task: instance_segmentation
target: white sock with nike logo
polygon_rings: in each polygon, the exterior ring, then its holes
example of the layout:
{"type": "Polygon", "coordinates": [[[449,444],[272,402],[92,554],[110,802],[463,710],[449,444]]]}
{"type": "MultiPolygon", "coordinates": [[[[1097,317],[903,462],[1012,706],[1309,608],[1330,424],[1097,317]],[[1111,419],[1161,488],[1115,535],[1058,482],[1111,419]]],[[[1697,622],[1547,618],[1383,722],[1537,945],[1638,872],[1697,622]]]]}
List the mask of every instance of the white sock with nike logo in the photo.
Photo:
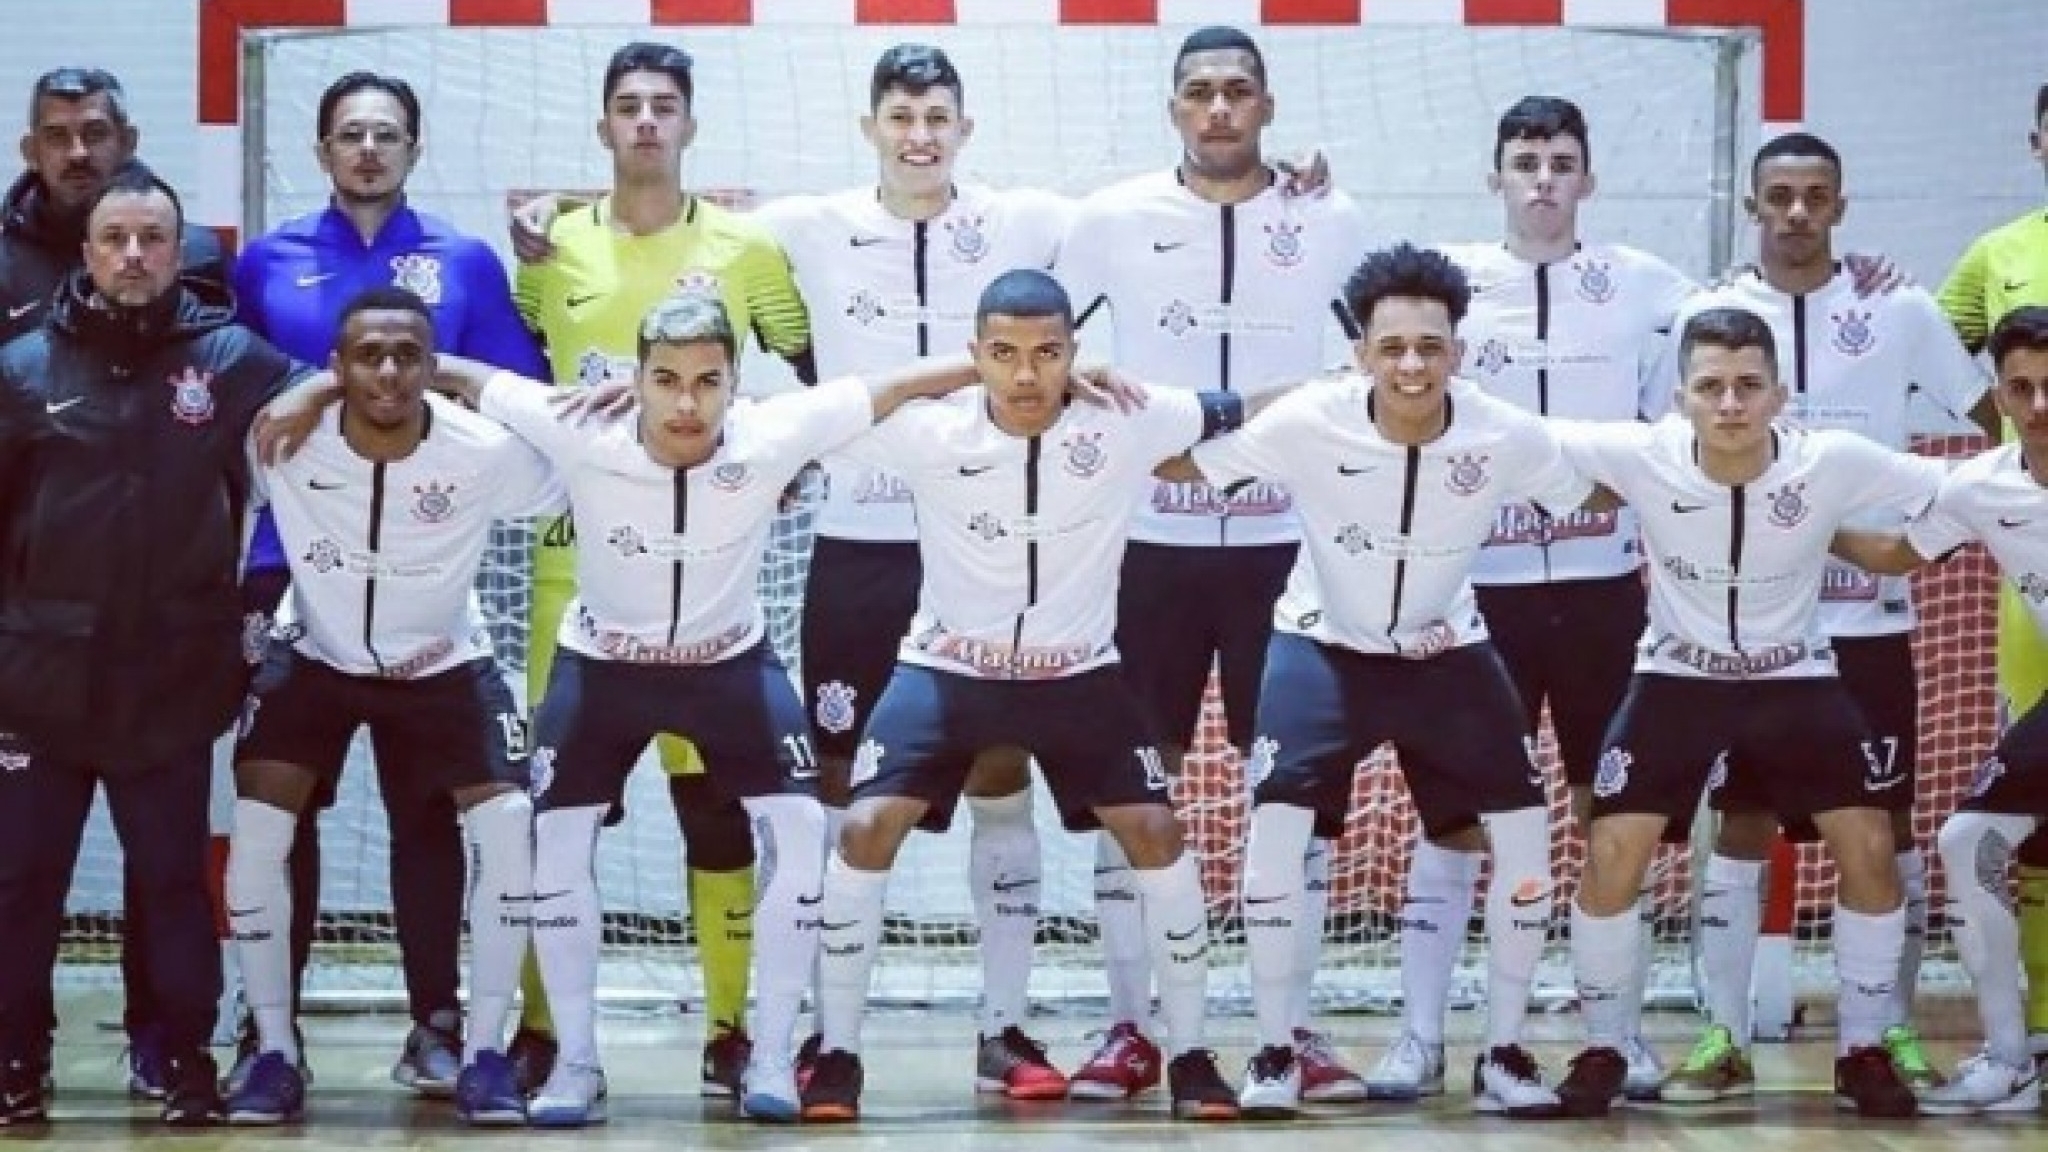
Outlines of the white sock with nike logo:
{"type": "Polygon", "coordinates": [[[981,1033],[992,1037],[1011,1025],[1022,1027],[1028,1018],[1028,985],[1032,966],[1041,889],[1042,855],[1032,812],[1033,795],[1028,789],[1008,796],[964,798],[972,820],[969,873],[979,935],[982,987],[981,1033]]]}
{"type": "Polygon", "coordinates": [[[552,1011],[561,1064],[601,1067],[595,1036],[595,992],[602,939],[601,909],[594,878],[594,853],[606,805],[588,805],[544,811],[535,818],[533,944],[552,1011]]]}
{"type": "Polygon", "coordinates": [[[827,862],[821,907],[818,1020],[825,1051],[860,1052],[861,1029],[874,966],[881,941],[884,902],[889,872],[854,868],[835,850],[827,862]]]}
{"type": "Polygon", "coordinates": [[[1509,812],[1485,814],[1482,818],[1491,851],[1492,871],[1485,897],[1485,926],[1488,956],[1487,1047],[1520,1044],[1533,976],[1547,940],[1552,914],[1554,887],[1550,866],[1547,808],[1534,806],[1509,812]]]}
{"type": "Polygon", "coordinates": [[[533,880],[533,813],[531,800],[522,790],[494,796],[470,807],[460,815],[470,845],[469,916],[471,943],[468,1008],[464,1044],[464,1065],[472,1064],[480,1050],[503,1051],[505,1022],[519,984],[520,972],[531,937],[533,880]]]}
{"type": "MultiPolygon", "coordinates": [[[[1169,1051],[1173,1057],[1203,1046],[1205,1031],[1207,961],[1209,946],[1206,905],[1194,853],[1184,850],[1173,863],[1163,868],[1131,870],[1142,904],[1169,1051]]],[[[1292,868],[1299,875],[1300,848],[1295,845],[1292,868]]],[[[1284,946],[1291,948],[1291,936],[1284,946]]]]}
{"type": "Polygon", "coordinates": [[[281,1052],[294,1065],[299,1055],[293,1024],[293,985],[290,940],[292,905],[286,860],[293,843],[298,820],[295,814],[273,805],[244,797],[235,801],[228,862],[224,878],[224,898],[246,1000],[255,1021],[261,1050],[281,1052]]]}
{"type": "Polygon", "coordinates": [[[743,803],[755,826],[757,843],[756,902],[753,924],[754,936],[755,1046],[779,1061],[792,1053],[792,1035],[817,954],[825,858],[826,817],[823,808],[812,796],[789,794],[745,798],[743,803]]]}
{"type": "Polygon", "coordinates": [[[1264,803],[1254,807],[1247,836],[1241,899],[1259,1045],[1291,1047],[1298,986],[1312,980],[1314,973],[1300,971],[1299,923],[1304,902],[1303,853],[1313,834],[1314,813],[1307,808],[1281,803],[1264,803]]]}
{"type": "Polygon", "coordinates": [[[1484,858],[1482,853],[1453,850],[1436,844],[1418,832],[1409,868],[1405,900],[1398,922],[1404,1029],[1429,1045],[1442,1045],[1450,990],[1466,938],[1476,884],[1484,858]]]}

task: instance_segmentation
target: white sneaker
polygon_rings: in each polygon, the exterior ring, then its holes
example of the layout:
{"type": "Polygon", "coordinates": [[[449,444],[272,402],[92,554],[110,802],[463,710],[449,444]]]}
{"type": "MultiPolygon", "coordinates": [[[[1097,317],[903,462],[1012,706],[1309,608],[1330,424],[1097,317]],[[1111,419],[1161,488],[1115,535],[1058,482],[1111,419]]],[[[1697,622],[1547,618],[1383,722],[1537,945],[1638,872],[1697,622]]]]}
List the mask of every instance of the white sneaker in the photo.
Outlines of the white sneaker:
{"type": "Polygon", "coordinates": [[[1641,1103],[1658,1101],[1661,1096],[1661,1088],[1667,1072],[1656,1052],[1641,1035],[1630,1036],[1620,1050],[1627,1063],[1627,1072],[1622,1093],[1627,1100],[1641,1103]]]}
{"type": "Polygon", "coordinates": [[[1499,1045],[1475,1058],[1473,1077],[1474,1109],[1481,1113],[1523,1118],[1547,1117],[1559,1115],[1563,1107],[1557,1094],[1542,1083],[1540,1069],[1533,1057],[1518,1045],[1499,1045]]]}
{"type": "Polygon", "coordinates": [[[579,1064],[564,1062],[557,1065],[547,1081],[528,1104],[527,1116],[530,1126],[545,1128],[576,1128],[605,1122],[606,1079],[602,1068],[593,1064],[579,1064]]]}
{"type": "Polygon", "coordinates": [[[1441,1095],[1444,1091],[1445,1064],[1443,1045],[1427,1044],[1411,1032],[1404,1032],[1395,1045],[1386,1052],[1366,1077],[1368,1099],[1412,1101],[1424,1096],[1441,1095]]]}
{"type": "Polygon", "coordinates": [[[1298,1114],[1301,1095],[1301,1067],[1290,1047],[1268,1045],[1260,1049],[1247,1063],[1244,1085],[1238,1098],[1241,1116],[1253,1119],[1288,1119],[1298,1114]]]}
{"type": "Polygon", "coordinates": [[[765,1054],[757,1047],[743,1075],[740,1108],[742,1115],[759,1120],[777,1123],[791,1123],[797,1121],[801,1113],[801,1102],[796,1082],[794,1062],[787,1058],[778,1059],[765,1054]]]}
{"type": "Polygon", "coordinates": [[[2033,1112],[2040,1106],[2040,1086],[2037,1071],[2032,1067],[2015,1067],[2002,1064],[1985,1052],[1962,1060],[1946,1084],[1918,1092],[1918,1108],[1921,1113],[1931,1115],[1962,1115],[2005,1112],[2033,1112]]]}

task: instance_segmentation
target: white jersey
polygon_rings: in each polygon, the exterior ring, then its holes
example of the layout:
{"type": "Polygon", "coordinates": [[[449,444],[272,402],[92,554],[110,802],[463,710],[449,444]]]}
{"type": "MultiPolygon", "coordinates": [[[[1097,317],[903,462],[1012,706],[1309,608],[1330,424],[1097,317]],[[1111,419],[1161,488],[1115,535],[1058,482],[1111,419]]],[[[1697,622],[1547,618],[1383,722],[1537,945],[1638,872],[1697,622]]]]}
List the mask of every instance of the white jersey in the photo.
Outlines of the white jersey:
{"type": "Polygon", "coordinates": [[[1982,542],[2039,627],[2048,631],[2048,491],[2026,468],[2021,446],[2007,443],[1960,462],[1944,480],[1933,505],[1907,528],[1907,541],[1923,556],[1937,559],[1972,541],[1982,542]]]}
{"type": "Polygon", "coordinates": [[[1295,494],[1304,528],[1304,545],[1275,609],[1275,629],[1367,653],[1425,657],[1488,637],[1468,579],[1474,557],[1489,538],[1501,504],[1529,501],[1562,512],[1583,504],[1592,486],[1566,463],[1546,422],[1486,393],[1462,378],[1451,383],[1449,420],[1442,436],[1415,447],[1386,440],[1372,422],[1370,379],[1349,374],[1311,382],[1273,404],[1238,431],[1197,447],[1192,456],[1210,482],[1226,487],[1258,476],[1283,483],[1295,494]]]}
{"type": "Polygon", "coordinates": [[[1836,674],[1834,657],[1817,615],[1831,537],[1854,517],[1883,511],[1897,518],[1918,513],[1932,499],[1945,471],[1940,461],[1893,451],[1852,433],[1780,426],[1774,430],[1774,462],[1752,483],[1731,487],[1714,482],[1695,463],[1695,435],[1688,421],[1673,415],[1653,425],[1559,422],[1566,454],[1579,468],[1626,499],[1638,511],[1649,565],[1649,623],[1638,653],[1636,671],[1716,679],[1823,677],[1836,674]]]}
{"type": "MultiPolygon", "coordinates": [[[[1677,334],[1688,317],[1711,307],[1739,307],[1759,315],[1772,327],[1780,375],[1790,395],[1785,418],[1801,425],[1854,432],[1892,449],[1907,450],[1913,434],[1947,432],[1974,407],[1989,383],[1932,297],[1915,286],[1865,298],[1857,296],[1850,274],[1841,271],[1817,291],[1797,296],[1778,291],[1752,271],[1688,300],[1667,343],[1672,384],[1678,381],[1677,334]]],[[[1875,575],[1831,558],[1823,586],[1821,626],[1832,636],[1877,636],[1910,633],[1915,621],[1908,578],[1875,575]]],[[[1895,513],[1854,520],[1855,526],[1899,530],[1903,523],[1895,513]]]]}
{"type": "MultiPolygon", "coordinates": [[[[829,379],[892,370],[921,357],[961,352],[972,338],[979,295],[999,274],[1021,268],[1048,270],[1053,266],[1068,220],[1071,202],[1054,194],[1030,190],[1000,191],[977,185],[960,185],[950,206],[934,220],[913,223],[885,210],[875,187],[869,185],[829,195],[784,197],[754,213],[784,248],[810,315],[813,350],[820,378],[829,379]]],[[[827,492],[816,516],[819,535],[851,540],[909,542],[916,540],[916,525],[908,490],[893,471],[856,465],[841,454],[825,458],[827,492]]]]}
{"type": "MultiPolygon", "coordinates": [[[[1464,269],[1474,290],[1469,310],[1458,330],[1467,347],[1461,371],[1487,392],[1539,415],[1588,420],[1653,420],[1669,409],[1672,389],[1655,375],[1673,317],[1697,283],[1659,258],[1628,246],[1583,244],[1568,259],[1548,264],[1527,262],[1497,243],[1446,246],[1441,250],[1464,269]]],[[[1515,585],[1618,577],[1640,568],[1639,534],[1632,510],[1573,513],[1553,519],[1519,503],[1503,507],[1492,537],[1473,565],[1473,581],[1483,585],[1515,585]]]]}
{"type": "Polygon", "coordinates": [[[761,639],[764,620],[756,585],[772,521],[786,485],[811,460],[869,428],[874,412],[866,383],[852,378],[761,400],[735,399],[728,410],[719,446],[707,461],[683,470],[655,462],[641,445],[634,418],[584,428],[559,419],[548,386],[499,373],[483,392],[481,410],[535,444],[561,475],[578,528],[575,555],[576,595],[564,612],[557,642],[563,647],[600,660],[682,665],[708,664],[743,653],[761,639]]]}
{"type": "MultiPolygon", "coordinates": [[[[1134,178],[1099,191],[1081,201],[1056,272],[1084,314],[1105,301],[1114,316],[1114,364],[1140,380],[1195,391],[1232,390],[1254,395],[1265,388],[1308,378],[1325,368],[1324,349],[1345,281],[1367,253],[1363,216],[1340,191],[1315,199],[1283,196],[1276,186],[1238,205],[1218,205],[1195,196],[1171,170],[1134,178]]],[[[1266,545],[1299,539],[1287,492],[1273,483],[1257,483],[1228,496],[1209,486],[1159,483],[1132,536],[1147,543],[1186,545],[1266,545]]]]}
{"type": "Polygon", "coordinates": [[[1027,439],[997,429],[987,414],[984,393],[976,387],[939,402],[907,405],[848,448],[858,459],[892,462],[910,485],[917,502],[923,577],[916,614],[899,652],[901,661],[967,676],[995,679],[1039,679],[1071,676],[1113,662],[1119,576],[1131,522],[1151,484],[1152,469],[1196,443],[1205,428],[1200,400],[1193,394],[1158,390],[1146,406],[1128,414],[1080,403],[1068,404],[1052,429],[1027,439]]]}
{"type": "Polygon", "coordinates": [[[473,588],[494,521],[560,510],[563,493],[547,463],[525,442],[502,427],[437,396],[428,395],[426,432],[416,449],[402,459],[376,463],[357,455],[340,433],[341,405],[331,406],[300,450],[288,461],[255,469],[260,492],[272,509],[291,575],[290,597],[280,612],[279,630],[299,653],[347,674],[407,679],[430,675],[493,653],[473,588]]]}

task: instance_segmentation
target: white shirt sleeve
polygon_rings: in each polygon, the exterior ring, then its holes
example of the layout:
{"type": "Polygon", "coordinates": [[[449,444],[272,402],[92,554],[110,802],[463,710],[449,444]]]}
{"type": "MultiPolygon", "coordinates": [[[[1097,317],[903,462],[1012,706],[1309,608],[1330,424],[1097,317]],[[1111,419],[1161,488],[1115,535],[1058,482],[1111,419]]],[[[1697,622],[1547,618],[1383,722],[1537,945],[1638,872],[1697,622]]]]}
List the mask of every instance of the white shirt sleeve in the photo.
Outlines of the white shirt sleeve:
{"type": "Polygon", "coordinates": [[[1923,557],[1930,559],[1940,558],[1980,537],[1960,514],[1969,481],[1952,473],[1944,479],[1935,499],[1922,513],[1908,524],[1906,534],[1907,543],[1923,557]]]}
{"type": "Polygon", "coordinates": [[[559,394],[554,388],[507,372],[498,372],[488,381],[479,398],[479,412],[509,428],[537,450],[558,469],[567,470],[579,455],[582,445],[588,442],[590,431],[562,420],[549,398],[559,394]]]}
{"type": "Polygon", "coordinates": [[[1843,459],[1838,463],[1831,459],[1829,464],[1855,479],[1858,508],[1894,510],[1908,518],[1918,518],[1933,501],[1947,474],[1947,467],[1942,460],[1893,450],[1853,433],[1841,432],[1830,434],[1839,442],[1835,450],[1843,459]]]}
{"type": "Polygon", "coordinates": [[[1253,479],[1287,483],[1290,448],[1313,433],[1313,421],[1308,418],[1305,388],[1275,402],[1236,431],[1194,445],[1190,455],[1210,485],[1224,489],[1253,479]]]}
{"type": "Polygon", "coordinates": [[[522,438],[508,438],[497,453],[492,465],[494,515],[500,519],[557,514],[566,507],[566,493],[557,474],[544,457],[522,438]]]}
{"type": "Polygon", "coordinates": [[[1527,423],[1532,453],[1531,459],[1521,474],[1521,483],[1526,499],[1554,517],[1567,514],[1583,505],[1594,489],[1593,482],[1564,454],[1559,438],[1547,421],[1532,417],[1527,423]]]}
{"type": "Polygon", "coordinates": [[[1911,308],[1915,322],[1911,334],[1913,352],[1909,382],[1939,413],[1914,412],[1919,418],[1909,421],[1913,431],[1939,434],[1956,431],[1950,421],[1964,425],[1970,424],[1970,410],[1979,402],[1991,385],[1978,361],[1966,349],[1938,305],[1922,290],[1910,288],[1898,290],[1912,294],[1899,305],[1911,308]],[[1941,417],[1929,421],[1929,414],[1941,417]]]}
{"type": "Polygon", "coordinates": [[[1626,497],[1623,477],[1631,460],[1638,460],[1650,449],[1652,425],[1618,422],[1551,419],[1548,424],[1559,445],[1561,458],[1577,473],[1626,497]]]}
{"type": "Polygon", "coordinates": [[[1655,421],[1671,411],[1678,380],[1678,368],[1675,356],[1676,321],[1685,301],[1701,289],[1697,282],[1660,258],[1643,253],[1643,270],[1648,328],[1638,349],[1639,411],[1644,419],[1655,421]]]}
{"type": "Polygon", "coordinates": [[[849,376],[800,391],[778,394],[760,402],[760,417],[792,442],[792,448],[806,460],[837,452],[874,425],[874,406],[867,380],[849,376]]]}
{"type": "Polygon", "coordinates": [[[1188,450],[1201,440],[1205,422],[1200,394],[1164,387],[1149,388],[1145,406],[1132,415],[1140,431],[1146,452],[1152,462],[1167,460],[1188,450]]]}
{"type": "Polygon", "coordinates": [[[1111,279],[1104,262],[1110,248],[1106,229],[1111,222],[1093,199],[1078,203],[1067,216],[1068,226],[1060,246],[1054,273],[1067,292],[1077,320],[1089,313],[1106,292],[1111,279]]]}

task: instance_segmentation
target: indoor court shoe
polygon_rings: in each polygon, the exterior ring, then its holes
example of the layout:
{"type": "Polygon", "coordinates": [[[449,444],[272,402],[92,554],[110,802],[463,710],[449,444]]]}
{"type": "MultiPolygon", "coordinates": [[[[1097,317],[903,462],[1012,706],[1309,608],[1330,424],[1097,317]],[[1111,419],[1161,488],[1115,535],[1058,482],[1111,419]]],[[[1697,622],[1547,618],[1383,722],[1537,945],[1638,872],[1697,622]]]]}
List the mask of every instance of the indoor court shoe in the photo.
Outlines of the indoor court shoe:
{"type": "Polygon", "coordinates": [[[1600,1046],[1585,1049],[1570,1061],[1567,1074],[1556,1089],[1563,1115],[1580,1118],[1596,1118],[1608,1115],[1615,1099],[1622,1093],[1627,1073],[1627,1059],[1615,1048],[1600,1046]]]}
{"type": "Polygon", "coordinates": [[[1474,1110],[1484,1114],[1498,1114],[1516,1118],[1544,1118],[1561,1115],[1562,1104],[1557,1094],[1542,1083],[1540,1067],[1531,1055],[1519,1045],[1497,1045],[1475,1058],[1473,1074],[1474,1110]]]}
{"type": "Polygon", "coordinates": [[[1911,1026],[1895,1025],[1884,1030],[1881,1043],[1905,1082],[1918,1094],[1944,1084],[1943,1077],[1926,1055],[1916,1031],[1911,1026]]]}
{"type": "Polygon", "coordinates": [[[1736,1042],[1727,1026],[1713,1025],[1706,1030],[1682,1064],[1665,1079],[1661,1092],[1662,1102],[1685,1104],[1710,1103],[1733,1098],[1753,1096],[1755,1089],[1755,1077],[1749,1056],[1736,1042]]]}
{"type": "Polygon", "coordinates": [[[1424,1096],[1441,1095],[1445,1089],[1445,1062],[1443,1045],[1426,1043],[1412,1032],[1404,1032],[1394,1045],[1385,1052],[1365,1079],[1368,1099],[1411,1102],[1424,1096]]]}
{"type": "MultiPolygon", "coordinates": [[[[232,1097],[245,1081],[256,1060],[262,1053],[260,1038],[252,1017],[244,1015],[237,1031],[235,1060],[221,1079],[218,1088],[222,1097],[232,1097]]],[[[297,1069],[304,1084],[310,1087],[315,1080],[307,1058],[307,1049],[303,1032],[294,1024],[294,1031],[299,1051],[297,1069]]]]}
{"type": "Polygon", "coordinates": [[[431,1014],[427,1024],[414,1026],[409,1033],[403,1050],[391,1073],[395,1082],[423,1096],[443,1099],[452,1095],[462,1066],[461,1019],[456,1011],[444,1009],[431,1014]]]}
{"type": "Polygon", "coordinates": [[[218,1069],[211,1055],[202,1049],[187,1053],[173,1053],[169,1060],[169,1078],[160,1118],[164,1124],[176,1127],[197,1127],[218,1124],[224,1118],[225,1110],[218,1089],[218,1069]]]}
{"type": "Polygon", "coordinates": [[[835,1048],[819,1056],[808,1081],[801,1091],[801,1118],[807,1123],[849,1123],[858,1119],[860,1097],[864,1082],[863,1068],[859,1055],[835,1048]]]}
{"type": "Polygon", "coordinates": [[[155,1027],[143,1026],[131,1033],[126,1059],[128,1068],[127,1091],[132,1098],[161,1101],[167,1093],[169,1069],[159,1032],[155,1027]]]}
{"type": "Polygon", "coordinates": [[[980,1092],[1001,1093],[1012,1100],[1063,1100],[1068,1093],[1069,1080],[1048,1060],[1044,1046],[1012,1024],[994,1036],[983,1036],[978,1039],[976,1090],[980,1092]]]}
{"type": "Polygon", "coordinates": [[[1633,1102],[1646,1103],[1659,1101],[1667,1072],[1655,1050],[1641,1035],[1637,1034],[1626,1041],[1621,1050],[1628,1067],[1623,1090],[1625,1098],[1633,1102]]]}
{"type": "Polygon", "coordinates": [[[1835,1092],[1837,1107],[1867,1118],[1901,1118],[1914,1116],[1919,1111],[1916,1097],[1882,1046],[1864,1046],[1855,1048],[1835,1062],[1835,1092]]]}
{"type": "Polygon", "coordinates": [[[2040,1106],[2040,1090],[2038,1074],[2031,1059],[2024,1068],[2001,1064],[1987,1053],[1980,1053],[1963,1060],[1945,1083],[1918,1094],[1919,1112],[1928,1115],[1970,1115],[1984,1113],[2035,1112],[2040,1106]]]}
{"type": "Polygon", "coordinates": [[[559,1046],[554,1036],[548,1032],[522,1026],[515,1032],[506,1054],[513,1067],[517,1085],[522,1095],[530,1097],[541,1088],[552,1074],[559,1052],[559,1046]]]}
{"type": "Polygon", "coordinates": [[[0,1067],[0,1127],[40,1124],[47,1120],[48,1098],[48,1073],[39,1063],[15,1059],[0,1067]]]}
{"type": "Polygon", "coordinates": [[[252,1064],[242,1083],[225,1103],[228,1123],[239,1126],[269,1126],[296,1122],[303,1119],[306,1087],[296,1068],[282,1052],[262,1052],[252,1064]]]}
{"type": "Polygon", "coordinates": [[[1259,1049],[1247,1063],[1244,1083],[1239,1093],[1238,1102],[1241,1115],[1249,1119],[1290,1119],[1297,1115],[1302,1097],[1303,1078],[1301,1064],[1293,1050],[1286,1046],[1268,1045],[1259,1049]]]}
{"type": "Polygon", "coordinates": [[[742,1074],[739,1098],[742,1115],[760,1121],[772,1123],[793,1123],[801,1119],[802,1103],[796,1083],[793,1060],[786,1057],[779,1060],[757,1051],[752,1057],[742,1074]]]}
{"type": "Polygon", "coordinates": [[[1083,1099],[1116,1100],[1127,1099],[1158,1086],[1161,1079],[1162,1053],[1132,1022],[1119,1022],[1105,1034],[1099,1047],[1073,1075],[1069,1085],[1069,1096],[1083,1099]]]}
{"type": "Polygon", "coordinates": [[[541,1128],[578,1128],[605,1122],[606,1078],[601,1066],[559,1062],[552,1075],[527,1105],[527,1119],[530,1126],[541,1128]]]}
{"type": "Polygon", "coordinates": [[[705,1045],[702,1056],[700,1094],[708,1098],[737,1099],[741,1093],[743,1077],[752,1058],[753,1046],[750,1037],[742,1027],[726,1022],[719,1022],[714,1027],[712,1036],[705,1045]]]}
{"type": "Polygon", "coordinates": [[[474,1061],[464,1067],[458,1075],[454,1092],[454,1102],[457,1115],[467,1125],[482,1127],[518,1126],[524,1124],[526,1096],[519,1083],[517,1069],[509,1056],[487,1049],[478,1052],[474,1061]]]}
{"type": "Polygon", "coordinates": [[[1225,1121],[1237,1119],[1240,1114],[1238,1099],[1220,1073],[1214,1052],[1207,1049],[1192,1049],[1174,1058],[1168,1065],[1167,1079],[1171,1096],[1172,1115],[1181,1119],[1200,1121],[1225,1121]]]}
{"type": "Polygon", "coordinates": [[[796,1081],[800,1092],[806,1087],[820,1057],[822,1050],[823,1037],[821,1032],[812,1032],[799,1046],[795,1057],[796,1081]]]}
{"type": "Polygon", "coordinates": [[[1295,1028],[1293,1032],[1294,1052],[1301,1076],[1301,1099],[1314,1103],[1334,1103],[1362,1101],[1369,1098],[1368,1088],[1363,1078],[1343,1062],[1325,1034],[1305,1028],[1295,1028]]]}

